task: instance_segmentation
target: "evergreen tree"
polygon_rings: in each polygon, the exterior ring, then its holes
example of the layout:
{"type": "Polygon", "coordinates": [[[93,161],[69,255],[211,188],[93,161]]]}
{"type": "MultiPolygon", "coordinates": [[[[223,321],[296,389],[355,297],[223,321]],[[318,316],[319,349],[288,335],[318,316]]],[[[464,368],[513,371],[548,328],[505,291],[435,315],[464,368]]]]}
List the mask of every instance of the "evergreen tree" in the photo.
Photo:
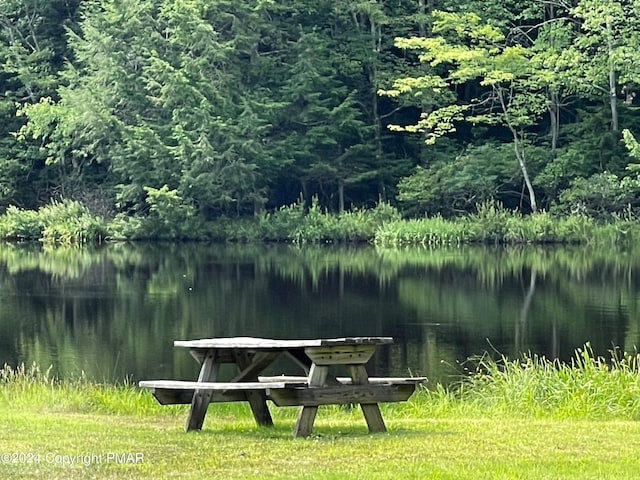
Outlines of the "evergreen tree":
{"type": "Polygon", "coordinates": [[[47,99],[24,110],[30,121],[22,133],[44,139],[53,163],[79,173],[88,166],[103,165],[108,171],[118,207],[122,210],[144,208],[145,187],[176,189],[185,202],[193,204],[204,214],[245,208],[264,201],[258,168],[270,160],[265,140],[269,124],[268,109],[260,111],[262,98],[247,89],[245,71],[251,70],[254,51],[259,42],[260,9],[235,2],[111,0],[86,4],[80,34],[72,34],[70,42],[76,60],[65,72],[66,85],[61,89],[58,103],[47,99]]]}
{"type": "Polygon", "coordinates": [[[68,54],[63,29],[75,26],[77,1],[49,0],[6,0],[0,3],[0,88],[3,92],[0,103],[0,205],[11,202],[34,207],[38,199],[47,199],[53,192],[46,174],[41,174],[45,158],[39,147],[39,142],[18,142],[15,134],[24,123],[24,119],[17,115],[17,107],[36,103],[43,97],[54,95],[59,82],[56,74],[62,66],[64,57],[68,54]]]}

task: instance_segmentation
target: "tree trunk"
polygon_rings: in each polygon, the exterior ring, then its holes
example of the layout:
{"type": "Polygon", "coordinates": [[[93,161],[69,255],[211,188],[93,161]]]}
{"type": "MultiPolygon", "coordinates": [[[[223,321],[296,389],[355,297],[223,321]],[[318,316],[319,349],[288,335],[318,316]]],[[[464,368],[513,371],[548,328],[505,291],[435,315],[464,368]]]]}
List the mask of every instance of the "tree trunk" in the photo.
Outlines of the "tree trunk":
{"type": "Polygon", "coordinates": [[[538,211],[535,192],[532,185],[526,166],[526,157],[523,143],[518,136],[517,131],[512,130],[514,141],[514,149],[523,177],[529,196],[531,209],[534,213],[538,211]]]}
{"type": "Polygon", "coordinates": [[[345,204],[344,199],[344,182],[341,178],[338,181],[338,212],[341,213],[344,211],[345,204]]]}
{"type": "MultiPolygon", "coordinates": [[[[426,37],[427,32],[427,28],[426,23],[422,17],[419,21],[418,27],[419,37],[426,37]]],[[[426,5],[425,0],[418,0],[418,12],[421,17],[426,15],[426,5]]]]}
{"type": "Polygon", "coordinates": [[[555,157],[557,146],[559,134],[559,125],[560,127],[559,114],[560,109],[559,102],[559,94],[555,91],[551,90],[549,93],[549,97],[550,101],[548,107],[550,122],[551,149],[552,157],[555,157]]]}
{"type": "Polygon", "coordinates": [[[613,46],[612,33],[611,20],[608,16],[606,23],[608,42],[607,40],[609,59],[609,97],[611,113],[611,131],[617,132],[619,128],[618,112],[617,107],[617,95],[616,91],[617,83],[617,77],[612,59],[613,55],[613,46]]]}
{"type": "Polygon", "coordinates": [[[503,113],[505,117],[507,126],[512,134],[515,154],[526,186],[529,197],[532,212],[537,212],[537,205],[536,196],[528,172],[526,165],[526,161],[524,135],[519,133],[515,125],[511,123],[509,111],[505,102],[503,91],[498,87],[494,87],[494,91],[500,103],[503,113]]]}
{"type": "Polygon", "coordinates": [[[309,198],[307,184],[307,180],[302,178],[301,183],[301,188],[300,197],[299,201],[305,206],[307,206],[307,203],[309,198]]]}
{"type": "Polygon", "coordinates": [[[609,73],[609,83],[610,91],[609,95],[610,99],[611,117],[611,131],[617,132],[619,128],[618,114],[617,107],[616,82],[616,75],[615,71],[612,67],[609,73]]]}
{"type": "Polygon", "coordinates": [[[371,107],[374,132],[375,154],[375,167],[378,171],[379,198],[386,200],[386,191],[384,178],[381,171],[383,153],[382,136],[382,120],[379,113],[379,99],[377,91],[378,70],[377,65],[381,41],[381,29],[380,25],[376,25],[372,18],[370,19],[371,29],[370,28],[372,52],[376,55],[368,69],[371,92],[371,107]]]}
{"type": "Polygon", "coordinates": [[[420,37],[426,37],[431,35],[432,27],[431,15],[434,9],[434,0],[418,0],[418,13],[419,17],[418,24],[418,32],[420,37]]]}

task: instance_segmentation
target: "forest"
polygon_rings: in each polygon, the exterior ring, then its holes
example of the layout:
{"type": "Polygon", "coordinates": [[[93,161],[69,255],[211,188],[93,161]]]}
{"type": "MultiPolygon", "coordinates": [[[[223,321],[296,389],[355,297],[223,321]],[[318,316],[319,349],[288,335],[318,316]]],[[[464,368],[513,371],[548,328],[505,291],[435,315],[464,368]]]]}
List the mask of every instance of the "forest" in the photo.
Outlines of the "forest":
{"type": "Polygon", "coordinates": [[[338,214],[388,203],[405,217],[459,217],[489,203],[527,215],[542,211],[561,216],[581,214],[598,219],[633,214],[640,201],[640,148],[633,135],[640,132],[640,80],[640,0],[287,0],[0,0],[0,189],[0,212],[35,210],[56,202],[73,201],[96,217],[124,223],[162,213],[167,218],[205,220],[249,218],[298,204],[338,214]]]}

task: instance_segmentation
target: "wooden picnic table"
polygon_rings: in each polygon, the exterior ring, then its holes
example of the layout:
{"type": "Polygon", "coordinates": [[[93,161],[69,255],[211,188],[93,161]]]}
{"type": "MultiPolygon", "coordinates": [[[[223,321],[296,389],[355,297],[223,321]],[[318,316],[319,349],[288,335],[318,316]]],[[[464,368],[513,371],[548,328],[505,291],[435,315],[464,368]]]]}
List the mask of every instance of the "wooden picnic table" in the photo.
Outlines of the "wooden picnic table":
{"type": "Polygon", "coordinates": [[[266,402],[270,399],[276,406],[300,406],[293,436],[310,436],[319,406],[327,404],[360,404],[370,432],[387,431],[377,403],[407,400],[414,391],[416,385],[425,381],[424,377],[395,378],[391,377],[369,378],[365,366],[379,346],[393,342],[391,337],[353,337],[326,339],[282,340],[248,337],[231,337],[175,341],[174,346],[188,348],[191,354],[201,365],[197,381],[190,382],[166,380],[141,381],[139,385],[150,389],[161,404],[191,403],[191,407],[185,427],[187,431],[201,429],[210,402],[247,401],[258,425],[273,425],[272,419],[266,402]],[[289,357],[303,371],[305,375],[258,376],[281,356],[289,357]],[[218,381],[221,364],[235,364],[237,373],[228,381],[218,381]],[[341,378],[330,370],[347,370],[348,376],[341,378]]]}

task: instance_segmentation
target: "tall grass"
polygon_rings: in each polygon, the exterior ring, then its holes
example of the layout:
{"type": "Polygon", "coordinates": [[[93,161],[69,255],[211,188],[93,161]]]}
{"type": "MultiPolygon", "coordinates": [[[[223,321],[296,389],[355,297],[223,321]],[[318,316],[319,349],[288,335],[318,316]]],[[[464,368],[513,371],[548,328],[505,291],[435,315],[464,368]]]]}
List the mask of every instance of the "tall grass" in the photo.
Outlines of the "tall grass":
{"type": "MultiPolygon", "coordinates": [[[[558,419],[610,420],[640,420],[640,355],[615,352],[607,359],[594,355],[590,347],[586,346],[576,351],[572,361],[564,363],[535,355],[527,355],[520,359],[492,359],[487,355],[469,363],[476,365],[460,381],[449,385],[437,384],[429,388],[421,388],[408,402],[401,404],[383,404],[386,413],[393,415],[395,410],[403,417],[426,418],[493,418],[500,417],[519,418],[528,417],[558,419]]],[[[21,365],[15,368],[5,365],[0,371],[0,405],[34,405],[58,412],[95,412],[131,415],[185,414],[186,406],[160,406],[148,392],[128,383],[116,385],[94,383],[83,378],[61,381],[52,377],[50,369],[43,371],[35,364],[28,367],[21,365]]],[[[243,404],[216,404],[216,411],[234,415],[243,415],[248,412],[243,404]]],[[[328,412],[339,412],[344,409],[336,407],[328,412]]],[[[278,408],[279,415],[294,415],[289,411],[280,413],[278,408]]]]}
{"type": "Polygon", "coordinates": [[[53,201],[36,211],[10,206],[0,217],[0,238],[19,240],[38,240],[48,245],[80,245],[100,241],[105,238],[118,239],[206,240],[238,242],[286,242],[299,244],[350,243],[372,242],[381,247],[456,245],[472,243],[503,244],[561,243],[566,244],[630,245],[640,241],[640,222],[631,215],[614,217],[605,223],[583,214],[555,215],[545,211],[525,216],[514,210],[509,210],[494,201],[478,205],[476,213],[448,219],[439,215],[416,219],[403,219],[399,211],[389,203],[381,202],[371,208],[357,208],[339,213],[330,212],[321,206],[317,198],[313,198],[308,206],[304,200],[249,218],[230,218],[222,217],[209,221],[199,217],[189,205],[184,205],[176,192],[164,189],[149,189],[149,214],[145,216],[129,216],[121,213],[109,221],[93,215],[80,203],[69,200],[53,201]]]}
{"type": "Polygon", "coordinates": [[[80,245],[96,241],[104,238],[106,230],[105,225],[102,219],[93,215],[79,202],[68,200],[54,201],[42,207],[36,211],[23,209],[13,206],[8,207],[6,212],[0,218],[0,237],[19,240],[37,240],[50,245],[80,245]]]}
{"type": "Polygon", "coordinates": [[[603,419],[640,420],[640,355],[614,351],[608,359],[594,355],[588,343],[584,348],[577,349],[571,361],[566,363],[535,355],[526,355],[522,359],[510,360],[503,357],[497,361],[485,356],[478,361],[473,372],[455,387],[455,393],[462,403],[472,404],[494,416],[525,416],[580,419],[603,419]]]}
{"type": "Polygon", "coordinates": [[[615,245],[630,245],[640,240],[640,222],[634,219],[618,217],[606,222],[600,222],[583,214],[560,216],[544,211],[525,216],[516,211],[509,210],[494,202],[488,202],[478,205],[476,214],[449,219],[437,216],[384,223],[375,233],[374,242],[377,246],[443,245],[467,243],[500,244],[541,244],[545,243],[615,245]]]}
{"type": "Polygon", "coordinates": [[[474,239],[475,235],[469,222],[463,219],[456,221],[445,220],[440,215],[422,219],[397,220],[381,225],[377,230],[373,239],[374,243],[379,246],[397,247],[406,246],[422,246],[453,245],[469,243],[474,239]]]}
{"type": "Polygon", "coordinates": [[[78,378],[61,380],[53,375],[51,366],[45,370],[34,363],[28,366],[21,364],[15,367],[5,364],[0,370],[0,404],[13,405],[36,405],[53,412],[78,412],[85,413],[92,412],[137,415],[160,413],[176,413],[184,410],[179,407],[161,408],[150,395],[127,382],[116,384],[97,383],[87,380],[81,372],[78,378]]]}
{"type": "Polygon", "coordinates": [[[373,209],[357,208],[339,213],[332,213],[320,205],[318,200],[315,196],[307,207],[301,198],[295,203],[281,207],[274,211],[264,213],[254,220],[248,222],[239,219],[215,223],[223,227],[216,230],[224,230],[225,239],[233,241],[280,241],[298,244],[318,244],[340,242],[358,243],[371,241],[374,237],[377,229],[384,223],[400,219],[401,215],[396,208],[385,202],[379,202],[373,209]]]}

